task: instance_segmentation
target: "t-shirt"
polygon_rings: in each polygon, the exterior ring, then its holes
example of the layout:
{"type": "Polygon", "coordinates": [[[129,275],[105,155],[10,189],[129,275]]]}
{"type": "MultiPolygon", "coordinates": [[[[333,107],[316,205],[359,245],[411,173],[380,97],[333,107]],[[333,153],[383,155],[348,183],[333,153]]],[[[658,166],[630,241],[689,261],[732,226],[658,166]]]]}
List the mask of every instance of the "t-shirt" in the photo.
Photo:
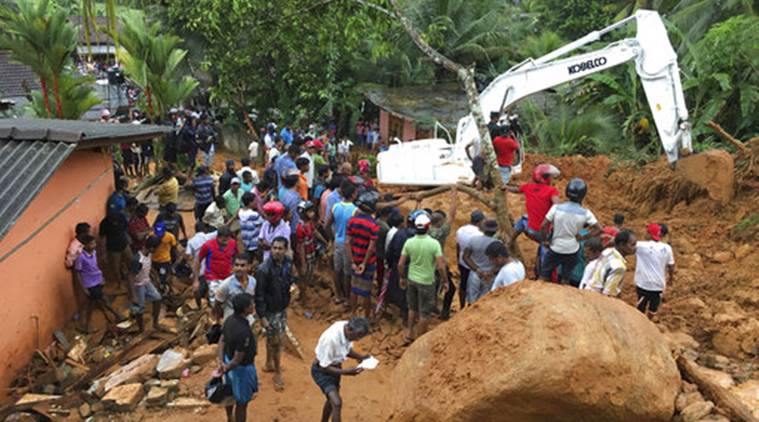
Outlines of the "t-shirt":
{"type": "Polygon", "coordinates": [[[496,276],[491,289],[493,291],[499,288],[504,287],[525,279],[525,274],[526,274],[524,265],[519,260],[514,260],[501,267],[501,268],[496,276]]]}
{"type": "Polygon", "coordinates": [[[514,153],[519,147],[517,141],[510,137],[504,136],[498,136],[493,139],[493,147],[495,151],[498,165],[501,166],[509,166],[513,165],[514,159],[514,153]]]}
{"type": "Polygon", "coordinates": [[[408,274],[408,279],[417,283],[429,285],[434,283],[435,279],[435,269],[436,259],[442,256],[442,250],[438,241],[426,234],[424,235],[417,235],[405,242],[401,254],[409,259],[408,274]]]}
{"type": "Polygon", "coordinates": [[[326,226],[328,216],[331,210],[328,206],[328,199],[333,190],[327,189],[322,192],[319,198],[319,214],[320,222],[323,227],[326,226]]]}
{"type": "Polygon", "coordinates": [[[584,269],[582,278],[578,288],[583,289],[587,289],[592,280],[593,274],[596,268],[600,261],[601,260],[597,258],[587,263],[584,269]]]}
{"type": "Polygon", "coordinates": [[[483,271],[491,271],[495,268],[485,252],[487,248],[491,243],[496,241],[496,239],[492,237],[484,235],[479,235],[471,238],[468,243],[464,247],[464,249],[471,249],[471,254],[470,256],[472,260],[479,269],[483,271]]]}
{"type": "Polygon", "coordinates": [[[208,241],[202,246],[198,255],[198,259],[205,260],[206,272],[205,271],[206,280],[210,281],[215,280],[223,280],[230,276],[232,272],[233,260],[237,253],[237,246],[235,240],[229,239],[224,247],[219,244],[217,238],[208,241]]]}
{"type": "Polygon", "coordinates": [[[167,231],[161,239],[160,243],[153,253],[153,261],[157,263],[171,263],[171,249],[176,247],[177,243],[176,238],[173,234],[167,231]]]}
{"type": "Polygon", "coordinates": [[[310,189],[313,185],[315,169],[314,163],[311,156],[308,151],[304,151],[299,158],[305,158],[309,160],[309,169],[305,176],[306,176],[307,186],[310,189]]]}
{"type": "Polygon", "coordinates": [[[325,159],[321,154],[314,154],[312,157],[312,161],[314,166],[317,171],[322,167],[326,167],[328,164],[325,159]]]}
{"type": "Polygon", "coordinates": [[[103,280],[103,275],[97,263],[97,258],[96,251],[92,250],[92,254],[83,249],[75,261],[74,268],[80,275],[81,283],[84,288],[90,288],[102,284],[103,280]]]}
{"type": "Polygon", "coordinates": [[[236,194],[230,189],[225,192],[223,196],[225,200],[225,207],[227,211],[230,216],[234,216],[238,211],[240,209],[242,196],[244,193],[242,189],[238,189],[236,194]]]}
{"type": "Polygon", "coordinates": [[[298,193],[302,200],[309,200],[308,195],[309,183],[306,176],[300,173],[299,177],[299,181],[297,187],[298,193]]]}
{"type": "Polygon", "coordinates": [[[257,351],[257,341],[253,332],[250,327],[248,320],[238,315],[234,314],[225,320],[222,331],[224,341],[224,355],[229,360],[233,359],[236,352],[243,352],[244,356],[239,365],[249,365],[253,364],[257,351]]]}
{"type": "Polygon", "coordinates": [[[367,214],[360,214],[351,218],[348,222],[346,230],[346,235],[351,237],[351,249],[353,261],[356,265],[363,263],[370,265],[376,264],[377,256],[375,252],[364,262],[371,241],[378,241],[379,226],[373,217],[367,214]]]}
{"type": "Polygon", "coordinates": [[[212,177],[207,175],[196,177],[193,181],[194,193],[196,204],[207,204],[213,201],[213,195],[214,181],[212,177]]]}
{"type": "Polygon", "coordinates": [[[312,261],[315,257],[316,247],[314,232],[314,226],[313,222],[307,221],[300,221],[296,229],[296,236],[298,243],[303,245],[306,260],[312,261]]]}
{"type": "Polygon", "coordinates": [[[565,202],[551,207],[544,218],[553,224],[553,233],[551,238],[550,249],[554,252],[561,254],[574,254],[579,250],[580,246],[576,236],[583,227],[597,224],[597,220],[591,211],[574,202],[565,202]]]}
{"type": "Polygon", "coordinates": [[[279,150],[276,148],[271,147],[268,151],[267,154],[267,164],[271,163],[271,161],[278,157],[281,154],[279,150]]]}
{"type": "Polygon", "coordinates": [[[255,185],[259,183],[259,179],[257,171],[249,166],[244,166],[239,170],[236,172],[237,176],[242,182],[243,178],[244,180],[243,175],[246,171],[251,173],[252,179],[252,184],[255,185]]]}
{"type": "Polygon", "coordinates": [[[333,221],[333,225],[335,232],[335,243],[344,243],[345,241],[347,226],[350,219],[355,213],[357,208],[352,202],[339,202],[332,207],[333,221]]]}
{"type": "Polygon", "coordinates": [[[106,218],[101,221],[99,228],[99,232],[100,236],[105,236],[106,240],[106,249],[111,252],[121,252],[127,247],[129,242],[128,237],[128,223],[126,217],[122,213],[118,213],[112,218],[106,218]]]}
{"type": "Polygon", "coordinates": [[[73,268],[76,261],[83,249],[83,245],[77,238],[73,238],[68,247],[66,252],[65,263],[66,268],[73,268]]]}
{"type": "Polygon", "coordinates": [[[290,231],[291,233],[295,232],[298,223],[300,219],[298,211],[298,205],[301,201],[301,197],[295,190],[291,189],[284,189],[280,198],[279,197],[280,201],[285,207],[288,211],[290,215],[290,231]]]}
{"type": "Polygon", "coordinates": [[[249,209],[240,209],[238,215],[240,223],[241,237],[244,249],[249,251],[258,249],[258,244],[261,227],[265,221],[257,211],[249,209]]]}
{"type": "Polygon", "coordinates": [[[158,198],[158,204],[162,207],[169,203],[177,203],[178,198],[179,186],[178,180],[174,177],[171,177],[170,179],[162,183],[155,191],[158,198]]]}
{"type": "Polygon", "coordinates": [[[433,238],[439,242],[442,248],[444,248],[447,239],[450,234],[451,228],[451,224],[446,221],[440,227],[436,227],[432,226],[429,229],[428,234],[433,238]]]}
{"type": "Polygon", "coordinates": [[[639,241],[636,245],[636,265],[634,279],[636,286],[643,289],[651,291],[663,291],[666,286],[666,277],[665,272],[667,267],[675,264],[671,246],[663,242],[653,241],[639,241]]]}
{"type": "Polygon", "coordinates": [[[330,192],[327,197],[326,202],[326,211],[323,215],[325,225],[334,208],[336,204],[338,204],[342,199],[340,191],[336,189],[336,190],[330,192]]]}
{"type": "Polygon", "coordinates": [[[150,226],[146,217],[133,216],[129,221],[128,226],[128,232],[131,242],[132,251],[136,251],[141,250],[150,231],[150,226]]]}
{"type": "Polygon", "coordinates": [[[293,159],[287,154],[283,154],[276,159],[275,168],[280,182],[282,180],[287,176],[288,171],[292,169],[297,171],[297,167],[293,159]]]}
{"type": "Polygon", "coordinates": [[[150,283],[150,273],[152,266],[152,259],[151,254],[145,254],[141,251],[134,254],[131,262],[129,268],[130,273],[134,276],[134,280],[133,284],[136,286],[141,286],[150,283]]]}
{"type": "MultiPolygon", "coordinates": [[[[275,227],[268,221],[264,221],[259,236],[260,240],[263,240],[270,245],[275,238],[280,237],[284,237],[289,241],[292,233],[289,224],[284,220],[280,220],[275,227]]],[[[270,251],[264,251],[263,258],[265,261],[270,255],[270,251]]]]}
{"type": "Polygon", "coordinates": [[[555,187],[543,184],[531,183],[520,185],[520,192],[524,193],[525,197],[525,205],[528,216],[528,227],[535,231],[539,231],[547,213],[552,206],[551,197],[560,195],[558,190],[555,187]]]}
{"type": "Polygon", "coordinates": [[[585,288],[604,294],[604,295],[617,297],[621,292],[623,279],[627,268],[627,264],[623,256],[613,246],[604,250],[599,258],[589,282],[585,288]]]}
{"type": "Polygon", "coordinates": [[[257,141],[253,141],[248,145],[249,156],[252,160],[258,157],[259,152],[259,142],[257,141]]]}
{"type": "MultiPolygon", "coordinates": [[[[185,254],[192,259],[197,259],[201,247],[208,241],[216,238],[218,232],[214,231],[209,233],[202,232],[196,233],[193,237],[188,240],[187,245],[185,249],[185,254]]],[[[202,259],[200,262],[200,274],[205,274],[205,263],[202,259]]]]}
{"type": "Polygon", "coordinates": [[[326,368],[332,365],[342,364],[347,358],[352,347],[352,342],[348,340],[344,333],[344,329],[348,322],[346,321],[337,321],[321,334],[315,349],[316,358],[321,368],[326,368]]]}
{"type": "Polygon", "coordinates": [[[465,268],[469,269],[463,259],[463,255],[464,251],[472,237],[484,235],[476,225],[468,224],[459,228],[456,233],[456,241],[459,248],[459,258],[458,256],[459,264],[465,268]]]}
{"type": "Polygon", "coordinates": [[[216,302],[223,305],[223,319],[225,320],[234,313],[234,311],[231,299],[238,294],[245,293],[255,296],[256,279],[252,276],[248,275],[247,282],[247,286],[244,287],[234,274],[223,281],[221,283],[217,288],[215,294],[216,302]]]}
{"type": "Polygon", "coordinates": [[[338,154],[345,155],[349,154],[351,148],[354,144],[352,141],[348,140],[344,140],[339,142],[337,149],[338,154]]]}
{"type": "Polygon", "coordinates": [[[220,209],[216,202],[212,202],[206,209],[202,218],[203,223],[208,225],[217,229],[222,227],[225,222],[226,209],[220,209]]]}
{"type": "Polygon", "coordinates": [[[182,218],[180,214],[176,213],[170,215],[167,213],[160,213],[156,218],[156,223],[163,220],[166,231],[172,233],[175,237],[178,236],[182,222],[182,218]]]}

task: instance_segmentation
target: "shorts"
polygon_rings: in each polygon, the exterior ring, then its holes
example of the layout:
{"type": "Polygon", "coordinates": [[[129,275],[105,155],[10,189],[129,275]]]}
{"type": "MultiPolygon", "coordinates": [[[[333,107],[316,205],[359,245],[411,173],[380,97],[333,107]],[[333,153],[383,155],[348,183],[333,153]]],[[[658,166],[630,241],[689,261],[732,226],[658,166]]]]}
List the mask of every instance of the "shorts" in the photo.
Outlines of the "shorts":
{"type": "Polygon", "coordinates": [[[133,303],[132,310],[135,314],[142,314],[145,310],[145,301],[146,299],[151,302],[157,302],[161,300],[162,296],[151,282],[145,283],[147,284],[133,286],[133,288],[135,299],[135,303],[133,303]]]}
{"type": "Polygon", "coordinates": [[[196,295],[197,298],[202,298],[207,296],[209,291],[208,284],[206,281],[205,276],[201,275],[198,278],[198,282],[199,286],[196,295]]]}
{"type": "Polygon", "coordinates": [[[512,167],[510,166],[498,166],[498,169],[502,179],[503,183],[506,184],[509,182],[512,172],[512,167]]]}
{"type": "Polygon", "coordinates": [[[167,286],[169,277],[171,272],[171,263],[169,262],[161,263],[153,261],[152,266],[155,270],[158,275],[159,280],[161,285],[161,288],[165,288],[167,286]]]}
{"type": "Polygon", "coordinates": [[[313,379],[325,395],[327,395],[333,391],[339,391],[340,385],[341,376],[329,374],[321,370],[318,362],[313,362],[311,369],[311,374],[313,379]]]}
{"type": "Polygon", "coordinates": [[[489,292],[493,283],[483,282],[475,271],[470,271],[466,285],[466,301],[469,305],[479,300],[483,296],[489,292]]]}
{"type": "Polygon", "coordinates": [[[372,290],[373,286],[373,277],[374,271],[371,272],[372,278],[368,280],[362,276],[367,274],[365,270],[361,277],[354,274],[351,281],[351,292],[356,295],[363,297],[371,297],[372,290]]]}
{"type": "Polygon", "coordinates": [[[92,301],[98,301],[103,299],[103,284],[99,284],[94,286],[87,288],[88,294],[89,299],[92,301]]]}
{"type": "MultiPolygon", "coordinates": [[[[255,364],[252,363],[248,365],[241,365],[225,373],[225,383],[231,386],[232,392],[236,403],[241,404],[246,404],[251,401],[254,395],[259,391],[258,386],[258,381],[255,364]]],[[[232,360],[225,356],[223,361],[227,364],[232,360]]]]}
{"type": "Polygon", "coordinates": [[[557,253],[548,248],[547,252],[542,261],[540,271],[540,278],[544,280],[550,280],[553,272],[557,267],[561,266],[561,271],[560,280],[569,280],[571,274],[578,262],[578,254],[583,252],[579,249],[576,253],[566,254],[557,253]]]}
{"type": "Polygon", "coordinates": [[[266,314],[265,317],[269,324],[265,330],[265,334],[267,338],[271,338],[285,333],[287,324],[286,310],[283,311],[266,314]]]}
{"type": "Polygon", "coordinates": [[[661,302],[661,291],[652,291],[640,288],[636,286],[636,290],[638,299],[637,309],[642,312],[646,312],[647,307],[651,313],[656,313],[661,302]]]}
{"type": "Polygon", "coordinates": [[[333,261],[334,271],[347,276],[351,274],[351,269],[352,259],[350,255],[350,251],[346,252],[344,244],[336,243],[334,245],[333,261]]]}
{"type": "Polygon", "coordinates": [[[409,311],[416,312],[423,316],[429,316],[435,308],[435,300],[436,296],[434,283],[430,284],[422,284],[409,280],[406,291],[406,295],[409,311]]]}

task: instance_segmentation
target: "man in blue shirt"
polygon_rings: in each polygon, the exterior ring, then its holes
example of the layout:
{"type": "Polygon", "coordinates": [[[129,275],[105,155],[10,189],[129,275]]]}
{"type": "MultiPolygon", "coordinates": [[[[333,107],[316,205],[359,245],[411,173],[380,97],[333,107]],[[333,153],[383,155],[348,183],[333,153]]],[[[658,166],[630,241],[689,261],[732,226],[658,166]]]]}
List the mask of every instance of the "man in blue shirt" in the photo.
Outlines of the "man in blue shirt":
{"type": "Polygon", "coordinates": [[[296,187],[300,179],[298,170],[288,172],[288,173],[284,178],[280,192],[279,201],[284,205],[288,212],[291,229],[291,234],[295,234],[300,217],[297,208],[301,200],[300,196],[296,190],[296,187]]]}
{"type": "Polygon", "coordinates": [[[292,142],[293,140],[293,134],[291,129],[291,125],[287,122],[280,132],[280,136],[283,140],[288,147],[292,142]]]}
{"type": "Polygon", "coordinates": [[[296,145],[290,145],[287,150],[287,154],[280,155],[276,160],[274,167],[278,177],[278,181],[277,181],[279,188],[278,193],[278,197],[281,197],[284,189],[282,183],[287,175],[289,170],[298,170],[295,161],[300,155],[300,147],[296,145]]]}
{"type": "Polygon", "coordinates": [[[214,180],[208,173],[208,168],[205,166],[200,166],[197,171],[197,175],[192,182],[192,187],[195,198],[195,205],[194,212],[196,221],[200,221],[202,218],[208,205],[212,202],[215,195],[214,188],[214,180]]]}
{"type": "Polygon", "coordinates": [[[352,260],[350,250],[345,244],[348,221],[352,218],[356,210],[356,206],[352,203],[356,194],[356,187],[347,180],[340,187],[342,200],[333,206],[332,211],[327,221],[327,228],[331,228],[331,231],[334,237],[333,248],[333,261],[335,277],[334,281],[335,285],[336,301],[343,304],[350,294],[350,282],[352,260]]]}

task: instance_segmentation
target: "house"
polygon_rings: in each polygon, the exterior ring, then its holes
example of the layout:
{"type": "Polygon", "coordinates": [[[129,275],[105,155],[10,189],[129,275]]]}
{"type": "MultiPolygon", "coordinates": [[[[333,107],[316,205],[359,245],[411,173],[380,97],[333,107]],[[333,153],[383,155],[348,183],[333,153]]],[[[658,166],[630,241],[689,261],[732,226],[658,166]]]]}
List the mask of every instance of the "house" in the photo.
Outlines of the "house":
{"type": "Polygon", "coordinates": [[[0,386],[6,387],[28,362],[36,348],[43,348],[51,343],[53,331],[62,327],[77,310],[77,298],[72,276],[63,263],[66,248],[73,236],[73,228],[79,221],[89,222],[95,229],[105,214],[107,199],[114,188],[113,166],[109,146],[121,143],[146,141],[167,132],[169,128],[150,125],[117,124],[41,119],[0,119],[0,249],[0,270],[3,292],[0,296],[0,328],[4,339],[0,344],[0,386]]]}
{"type": "Polygon", "coordinates": [[[40,89],[39,79],[28,66],[21,64],[12,61],[10,52],[6,51],[0,51],[0,112],[16,107],[16,110],[21,110],[28,101],[27,97],[31,91],[40,89]]]}
{"type": "MultiPolygon", "coordinates": [[[[444,83],[442,84],[397,87],[389,87],[373,84],[365,85],[360,88],[368,100],[379,108],[379,116],[380,137],[383,142],[397,138],[403,141],[430,138],[434,136],[436,121],[452,132],[456,127],[459,119],[469,114],[468,106],[465,93],[461,85],[457,83],[444,83]]],[[[438,133],[438,137],[445,137],[445,134],[438,133]]]]}

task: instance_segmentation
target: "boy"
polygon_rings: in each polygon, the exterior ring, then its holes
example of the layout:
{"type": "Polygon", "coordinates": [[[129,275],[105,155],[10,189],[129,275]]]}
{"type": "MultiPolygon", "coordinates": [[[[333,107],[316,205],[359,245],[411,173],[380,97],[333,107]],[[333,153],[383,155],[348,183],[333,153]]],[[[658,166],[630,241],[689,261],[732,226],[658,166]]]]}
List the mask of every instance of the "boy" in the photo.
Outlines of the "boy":
{"type": "MultiPolygon", "coordinates": [[[[195,268],[198,263],[198,257],[201,247],[208,241],[216,238],[217,232],[212,227],[198,221],[195,226],[195,235],[188,241],[185,251],[186,258],[193,262],[192,268],[195,268]]],[[[196,304],[199,310],[202,303],[202,298],[207,297],[208,291],[208,287],[205,278],[205,262],[201,260],[199,268],[200,268],[198,276],[199,282],[199,288],[194,294],[196,304]]]]}
{"type": "Polygon", "coordinates": [[[253,260],[261,261],[259,254],[259,239],[260,233],[264,220],[256,209],[256,203],[254,194],[247,192],[242,196],[243,207],[238,212],[238,217],[240,222],[241,234],[241,238],[244,250],[251,261],[247,264],[252,264],[253,260]]]}
{"type": "Polygon", "coordinates": [[[251,192],[255,184],[255,181],[253,175],[250,171],[245,171],[242,173],[242,177],[241,190],[243,191],[243,195],[246,193],[251,192]]]}
{"type": "Polygon", "coordinates": [[[371,296],[377,262],[376,247],[379,231],[379,226],[372,215],[376,210],[376,205],[379,198],[378,192],[370,191],[361,194],[355,202],[358,208],[356,214],[349,219],[346,231],[345,247],[350,249],[352,261],[351,270],[351,287],[350,302],[351,312],[355,314],[358,308],[358,297],[362,298],[364,310],[364,316],[368,319],[371,315],[371,296]]]}
{"type": "Polygon", "coordinates": [[[150,236],[141,250],[134,254],[130,264],[129,279],[132,288],[133,294],[131,310],[137,321],[140,332],[144,331],[144,327],[143,314],[145,310],[145,300],[152,302],[152,310],[151,314],[154,330],[160,330],[162,329],[158,322],[161,306],[162,297],[151,281],[150,274],[152,268],[153,254],[162,241],[157,236],[150,236]]]}
{"type": "Polygon", "coordinates": [[[599,259],[604,249],[603,243],[600,238],[595,237],[587,240],[584,246],[584,252],[587,263],[584,269],[582,279],[578,287],[581,289],[587,289],[591,281],[594,272],[599,262],[599,259]]]}
{"type": "Polygon", "coordinates": [[[83,242],[84,237],[91,235],[91,226],[85,222],[80,222],[75,227],[75,238],[71,240],[67,250],[64,263],[66,268],[72,269],[77,259],[81,253],[84,247],[83,242]]]}
{"type": "Polygon", "coordinates": [[[159,240],[159,244],[152,253],[153,265],[158,273],[160,284],[160,289],[165,293],[170,290],[169,281],[172,265],[176,261],[177,255],[177,243],[176,239],[172,233],[166,230],[165,221],[159,220],[155,223],[154,232],[155,237],[159,240]]]}
{"type": "Polygon", "coordinates": [[[225,385],[229,385],[234,399],[234,403],[226,406],[227,421],[245,422],[247,418],[247,408],[250,401],[254,398],[258,391],[258,381],[255,364],[255,357],[257,353],[257,342],[255,334],[251,328],[247,318],[254,310],[252,296],[246,293],[235,295],[230,301],[233,314],[225,320],[219,345],[220,372],[225,376],[225,385]]]}
{"type": "Polygon", "coordinates": [[[485,252],[487,256],[497,271],[497,274],[491,288],[491,292],[523,280],[526,278],[524,265],[517,259],[510,257],[508,249],[502,241],[495,241],[488,245],[485,252]]]}
{"type": "Polygon", "coordinates": [[[103,295],[103,275],[97,264],[96,245],[96,238],[89,234],[83,234],[81,238],[83,249],[76,259],[73,266],[75,276],[78,282],[83,288],[88,300],[85,306],[85,314],[84,323],[80,330],[85,333],[90,333],[89,325],[92,313],[94,307],[99,308],[109,322],[114,322],[109,317],[108,313],[109,311],[116,321],[121,319],[117,312],[110,307],[105,301],[103,295]]]}
{"type": "Polygon", "coordinates": [[[604,247],[608,247],[613,241],[615,236],[623,229],[622,227],[624,223],[624,215],[618,213],[613,216],[613,225],[604,227],[601,235],[601,239],[604,247]]]}
{"type": "Polygon", "coordinates": [[[313,282],[313,274],[316,257],[316,239],[326,244],[326,240],[315,228],[314,222],[315,214],[315,205],[310,201],[303,201],[298,205],[298,210],[301,218],[296,228],[297,250],[297,255],[299,270],[303,288],[301,292],[303,298],[305,301],[306,290],[306,286],[311,286],[313,282]]]}
{"type": "Polygon", "coordinates": [[[634,279],[638,298],[637,309],[646,314],[651,319],[655,318],[661,299],[661,297],[668,283],[671,287],[674,280],[675,263],[671,246],[661,241],[662,237],[662,229],[659,224],[654,223],[647,225],[646,241],[639,241],[636,245],[636,266],[634,279]]]}
{"type": "Polygon", "coordinates": [[[177,211],[177,203],[168,203],[165,207],[163,212],[159,213],[154,222],[154,227],[159,221],[163,221],[166,231],[171,233],[175,239],[179,239],[179,232],[181,231],[184,240],[188,239],[182,216],[177,211]]]}
{"type": "Polygon", "coordinates": [[[545,281],[550,281],[552,273],[557,267],[561,266],[560,280],[562,284],[568,284],[571,273],[577,263],[577,254],[580,248],[579,241],[598,236],[601,232],[601,228],[592,212],[581,206],[583,200],[587,193],[587,186],[583,179],[575,178],[570,181],[566,188],[566,195],[569,201],[552,206],[546,215],[541,227],[540,237],[548,248],[546,255],[541,264],[540,278],[545,281]],[[579,231],[586,226],[590,226],[589,234],[581,235],[579,231]],[[548,231],[549,224],[553,226],[553,233],[549,238],[548,231]]]}
{"type": "Polygon", "coordinates": [[[295,162],[299,172],[299,178],[297,186],[297,191],[303,201],[308,200],[308,180],[307,176],[309,171],[310,165],[310,159],[303,157],[298,157],[295,162]]]}

